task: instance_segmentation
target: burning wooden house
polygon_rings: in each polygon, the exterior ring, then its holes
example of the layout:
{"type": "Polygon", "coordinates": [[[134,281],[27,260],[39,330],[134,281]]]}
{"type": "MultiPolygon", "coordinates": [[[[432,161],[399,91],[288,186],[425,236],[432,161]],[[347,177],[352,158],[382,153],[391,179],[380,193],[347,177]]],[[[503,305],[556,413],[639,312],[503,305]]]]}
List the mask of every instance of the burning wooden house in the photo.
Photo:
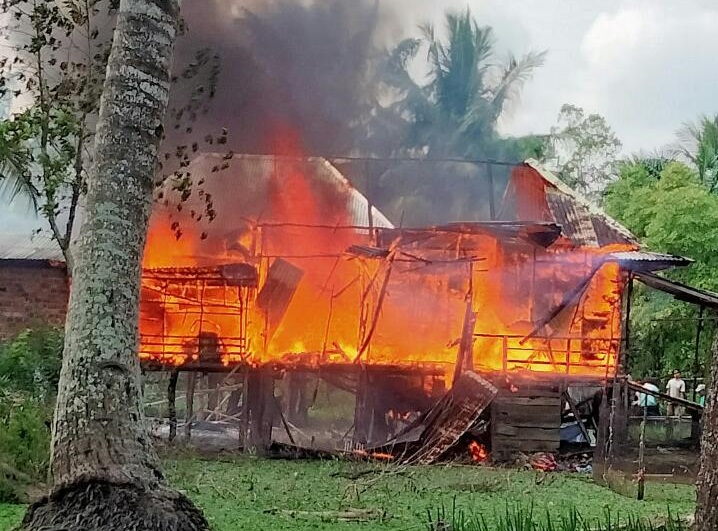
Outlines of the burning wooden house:
{"type": "Polygon", "coordinates": [[[227,382],[236,384],[227,396],[212,395],[210,409],[227,408],[223,414],[240,420],[245,445],[268,443],[277,410],[273,389],[276,378],[300,379],[310,373],[357,394],[352,438],[356,444],[381,445],[394,437],[391,418],[429,409],[466,370],[481,375],[493,390],[481,410],[491,402],[493,452],[552,450],[558,447],[562,397],[570,384],[604,385],[617,374],[621,360],[625,290],[630,271],[653,271],[687,263],[683,258],[644,252],[630,232],[531,161],[513,168],[501,201],[491,205],[490,219],[428,227],[405,227],[391,222],[332,165],[323,158],[207,155],[192,165],[193,173],[211,172],[225,166],[177,207],[168,201],[153,212],[144,261],[141,308],[141,359],[146,370],[186,371],[210,374],[210,389],[227,382]]]}

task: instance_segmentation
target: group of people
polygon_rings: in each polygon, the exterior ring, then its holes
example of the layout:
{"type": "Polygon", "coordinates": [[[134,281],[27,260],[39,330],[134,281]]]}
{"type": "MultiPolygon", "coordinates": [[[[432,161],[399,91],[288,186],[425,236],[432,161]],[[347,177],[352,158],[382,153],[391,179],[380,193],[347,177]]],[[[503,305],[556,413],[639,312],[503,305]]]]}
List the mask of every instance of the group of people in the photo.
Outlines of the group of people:
{"type": "MultiPolygon", "coordinates": [[[[636,392],[636,398],[633,405],[642,409],[645,408],[649,416],[656,416],[661,415],[657,396],[646,393],[636,392]]],[[[675,370],[672,377],[667,383],[665,389],[666,394],[673,398],[686,399],[686,383],[683,379],[679,370],[675,370]]],[[[666,409],[666,416],[682,416],[684,410],[680,405],[673,402],[668,402],[666,409]]],[[[698,384],[695,390],[696,400],[702,407],[705,403],[706,386],[702,384],[698,384]]],[[[653,379],[648,379],[642,382],[642,387],[648,391],[655,393],[659,393],[658,381],[653,379]]]]}

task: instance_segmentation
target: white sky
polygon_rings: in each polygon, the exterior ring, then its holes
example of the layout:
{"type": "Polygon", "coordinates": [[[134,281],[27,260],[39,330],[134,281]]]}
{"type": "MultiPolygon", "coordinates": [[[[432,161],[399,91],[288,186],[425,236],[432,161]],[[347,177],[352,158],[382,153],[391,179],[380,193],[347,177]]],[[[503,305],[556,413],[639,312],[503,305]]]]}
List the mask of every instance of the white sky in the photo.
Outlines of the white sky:
{"type": "MultiPolygon", "coordinates": [[[[718,25],[718,0],[476,0],[384,0],[384,8],[395,10],[405,31],[422,22],[433,21],[440,28],[445,9],[463,10],[468,5],[480,23],[494,28],[500,50],[522,54],[530,50],[549,50],[546,64],[525,87],[521,99],[502,122],[502,130],[510,135],[547,132],[554,122],[562,103],[572,103],[605,116],[623,142],[626,154],[659,149],[675,140],[675,133],[685,121],[696,119],[700,114],[718,113],[718,72],[715,48],[715,29],[718,25]]],[[[3,201],[0,205],[0,232],[16,232],[37,224],[39,220],[28,215],[27,205],[7,205],[3,201]]]]}
{"type": "Polygon", "coordinates": [[[562,103],[573,103],[587,110],[604,115],[623,142],[626,153],[660,148],[674,141],[676,131],[685,121],[694,120],[698,115],[718,113],[718,73],[715,50],[715,29],[718,25],[718,1],[712,0],[440,0],[414,0],[410,3],[421,7],[412,14],[416,19],[439,19],[446,8],[464,10],[468,4],[479,23],[494,27],[499,47],[519,55],[530,50],[549,50],[546,64],[525,87],[522,98],[502,125],[505,133],[517,134],[546,132],[554,123],[562,103]]]}

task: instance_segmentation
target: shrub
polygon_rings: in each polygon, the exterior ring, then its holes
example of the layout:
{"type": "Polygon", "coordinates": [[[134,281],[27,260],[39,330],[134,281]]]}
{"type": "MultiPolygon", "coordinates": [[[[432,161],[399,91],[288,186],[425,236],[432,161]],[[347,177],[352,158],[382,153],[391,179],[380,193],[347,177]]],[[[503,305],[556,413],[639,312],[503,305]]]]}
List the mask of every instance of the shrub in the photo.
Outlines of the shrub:
{"type": "Polygon", "coordinates": [[[26,330],[7,343],[0,345],[0,390],[26,393],[37,399],[45,401],[54,400],[57,390],[62,357],[63,339],[62,333],[58,329],[45,328],[47,329],[26,330]]]}
{"type": "Polygon", "coordinates": [[[26,489],[29,485],[44,481],[49,460],[50,432],[53,405],[56,394],[61,364],[62,334],[55,329],[26,330],[10,342],[0,345],[0,502],[13,502],[24,501],[26,489]]]}
{"type": "Polygon", "coordinates": [[[0,397],[0,502],[15,502],[23,500],[26,488],[31,484],[41,482],[45,479],[49,460],[50,432],[52,409],[50,405],[24,394],[16,393],[6,393],[0,397]]]}

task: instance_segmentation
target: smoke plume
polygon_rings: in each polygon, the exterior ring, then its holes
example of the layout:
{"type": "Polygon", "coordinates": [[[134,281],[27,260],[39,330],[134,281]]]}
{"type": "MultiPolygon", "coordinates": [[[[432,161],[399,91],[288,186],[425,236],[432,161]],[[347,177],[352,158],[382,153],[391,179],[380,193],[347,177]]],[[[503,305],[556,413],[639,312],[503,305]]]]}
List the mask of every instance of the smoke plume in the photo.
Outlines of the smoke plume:
{"type": "Polygon", "coordinates": [[[398,25],[390,10],[381,7],[376,0],[332,0],[317,2],[236,0],[232,1],[189,0],[182,6],[188,30],[178,44],[176,65],[191,63],[197,50],[207,50],[218,57],[220,62],[212,106],[200,122],[200,128],[207,131],[228,127],[230,147],[238,153],[266,153],[275,151],[278,132],[290,129],[299,135],[306,153],[345,154],[355,151],[367,134],[362,125],[373,106],[376,95],[371,79],[373,62],[386,46],[389,32],[396,39],[398,25]]]}

